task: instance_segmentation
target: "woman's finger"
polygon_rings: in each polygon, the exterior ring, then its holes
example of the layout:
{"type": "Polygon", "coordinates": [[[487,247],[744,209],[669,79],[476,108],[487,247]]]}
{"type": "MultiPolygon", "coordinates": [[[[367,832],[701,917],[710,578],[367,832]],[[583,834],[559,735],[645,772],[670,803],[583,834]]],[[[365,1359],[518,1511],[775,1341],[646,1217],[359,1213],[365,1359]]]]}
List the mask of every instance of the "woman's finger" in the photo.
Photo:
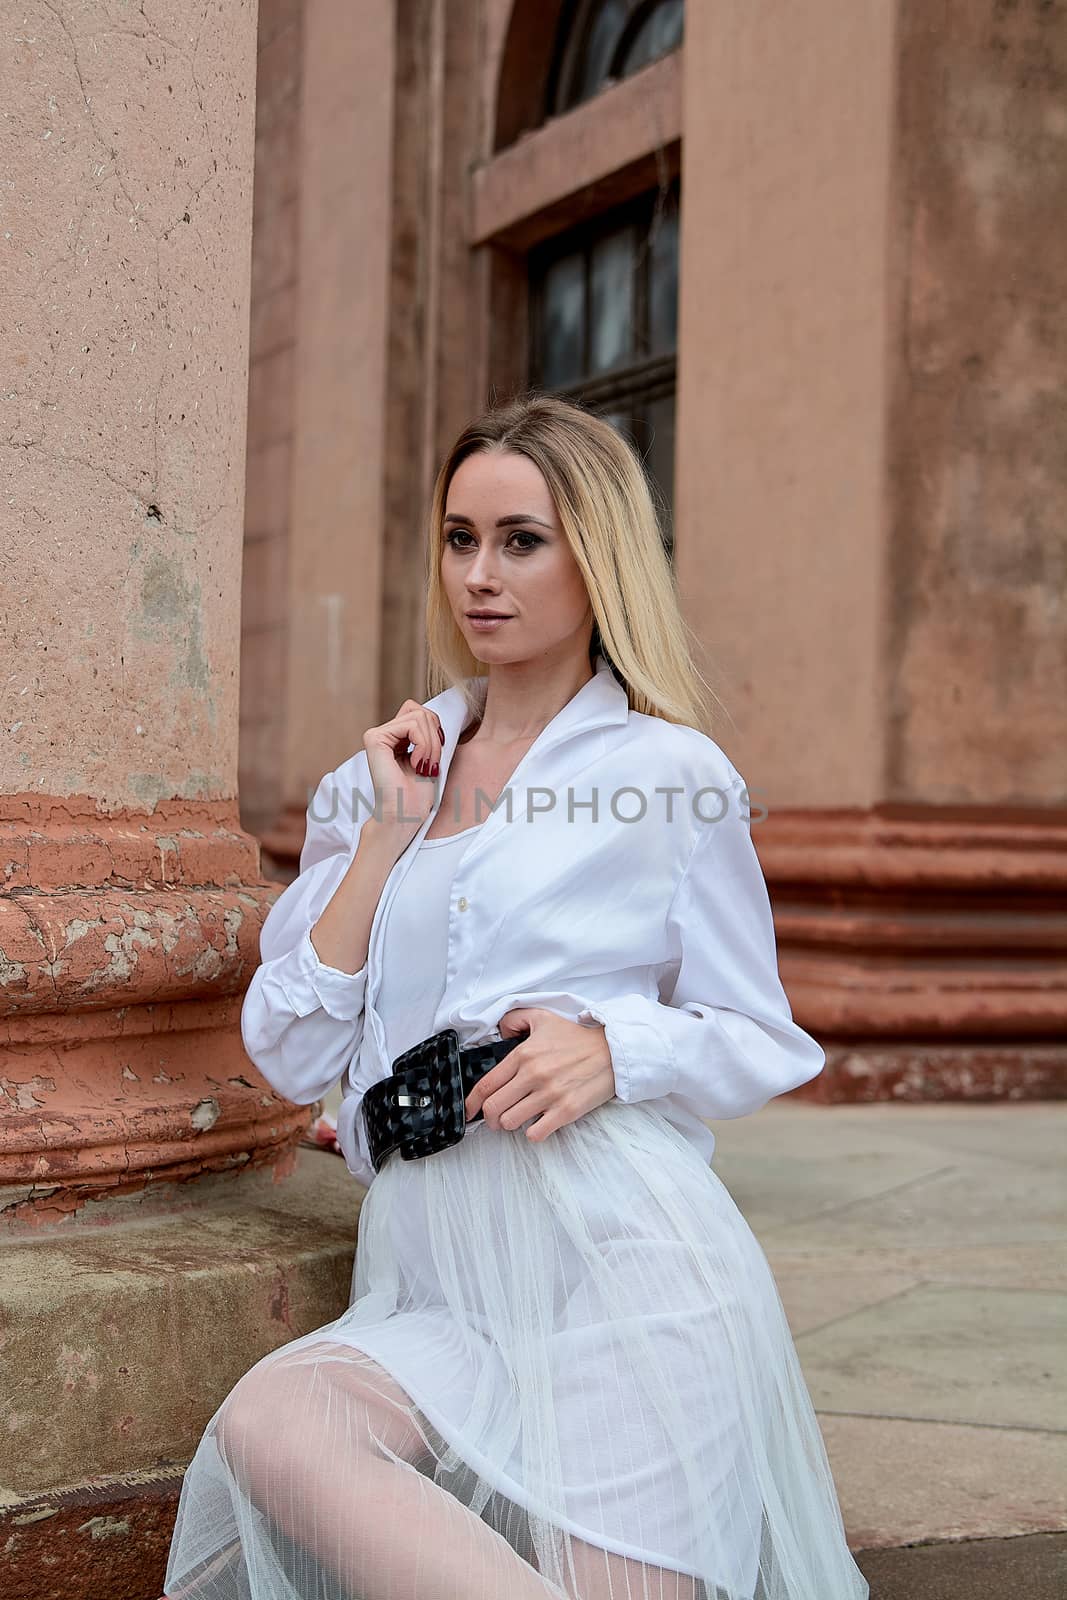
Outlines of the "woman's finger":
{"type": "Polygon", "coordinates": [[[432,766],[438,765],[443,747],[443,729],[438,718],[416,702],[407,700],[390,721],[364,733],[364,746],[369,742],[388,744],[399,765],[405,758],[411,768],[424,776],[431,775],[432,766]]]}
{"type": "Polygon", "coordinates": [[[409,733],[409,741],[412,747],[408,754],[412,768],[422,776],[437,776],[444,741],[443,728],[436,715],[417,702],[405,702],[404,710],[410,708],[412,721],[409,733]]]}
{"type": "Polygon", "coordinates": [[[417,771],[424,776],[437,776],[444,742],[443,729],[436,715],[420,708],[422,714],[419,719],[420,727],[424,730],[422,743],[417,743],[411,753],[411,760],[417,771]]]}

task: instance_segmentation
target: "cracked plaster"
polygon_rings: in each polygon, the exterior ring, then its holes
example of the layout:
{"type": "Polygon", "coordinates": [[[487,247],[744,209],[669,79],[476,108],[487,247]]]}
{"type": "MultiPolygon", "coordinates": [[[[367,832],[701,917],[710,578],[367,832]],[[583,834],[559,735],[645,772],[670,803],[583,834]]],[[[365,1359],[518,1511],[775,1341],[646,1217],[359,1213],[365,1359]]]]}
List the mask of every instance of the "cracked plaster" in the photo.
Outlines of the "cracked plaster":
{"type": "Polygon", "coordinates": [[[164,798],[232,799],[236,791],[238,631],[247,350],[256,6],[233,0],[220,27],[206,2],[131,6],[112,0],[28,0],[9,39],[13,85],[0,126],[0,279],[6,335],[0,382],[0,468],[8,489],[0,499],[0,591],[10,598],[4,656],[16,669],[0,676],[3,788],[31,794],[93,793],[110,805],[152,806],[164,798]]]}

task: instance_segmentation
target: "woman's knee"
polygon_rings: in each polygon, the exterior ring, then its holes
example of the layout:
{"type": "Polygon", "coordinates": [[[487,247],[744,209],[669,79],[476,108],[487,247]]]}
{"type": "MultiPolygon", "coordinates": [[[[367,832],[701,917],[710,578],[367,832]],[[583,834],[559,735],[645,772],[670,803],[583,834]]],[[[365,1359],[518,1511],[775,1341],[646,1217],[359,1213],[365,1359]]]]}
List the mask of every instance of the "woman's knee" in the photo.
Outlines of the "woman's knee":
{"type": "Polygon", "coordinates": [[[215,1423],[218,1445],[232,1470],[246,1474],[251,1464],[305,1451],[338,1474],[367,1454],[382,1455],[381,1447],[419,1465],[427,1453],[410,1398],[383,1368],[361,1353],[336,1344],[310,1346],[290,1354],[283,1350],[266,1357],[241,1378],[224,1401],[215,1423]]]}
{"type": "Polygon", "coordinates": [[[307,1378],[301,1380],[298,1372],[276,1357],[266,1357],[241,1377],[222,1403],[215,1421],[216,1441],[225,1460],[237,1476],[245,1477],[248,1464],[265,1456],[272,1443],[286,1436],[293,1422],[304,1413],[309,1399],[307,1378]]]}

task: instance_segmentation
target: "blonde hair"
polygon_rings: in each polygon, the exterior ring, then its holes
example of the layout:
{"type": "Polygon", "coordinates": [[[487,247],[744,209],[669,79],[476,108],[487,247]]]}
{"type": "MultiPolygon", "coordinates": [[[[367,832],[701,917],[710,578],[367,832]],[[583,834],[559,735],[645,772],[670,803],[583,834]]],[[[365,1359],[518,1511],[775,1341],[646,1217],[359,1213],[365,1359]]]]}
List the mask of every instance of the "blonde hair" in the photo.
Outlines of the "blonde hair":
{"type": "Polygon", "coordinates": [[[718,701],[693,662],[692,636],[679,608],[674,577],[650,484],[634,448],[614,426],[579,404],[539,393],[529,393],[487,410],[463,429],[438,471],[433,493],[427,545],[427,677],[430,696],[486,671],[471,651],[454,618],[440,579],[447,492],[456,469],[472,454],[496,449],[526,455],[540,470],[552,495],[567,541],[584,580],[594,617],[589,660],[602,653],[627,692],[630,709],[710,732],[709,700],[718,701]]]}

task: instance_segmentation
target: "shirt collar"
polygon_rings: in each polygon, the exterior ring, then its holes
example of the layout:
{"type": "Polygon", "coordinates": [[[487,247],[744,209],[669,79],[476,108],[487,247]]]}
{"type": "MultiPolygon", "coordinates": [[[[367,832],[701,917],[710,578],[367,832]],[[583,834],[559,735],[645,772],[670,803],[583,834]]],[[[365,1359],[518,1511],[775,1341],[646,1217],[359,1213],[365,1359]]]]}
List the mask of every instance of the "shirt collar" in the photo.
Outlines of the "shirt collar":
{"type": "MultiPolygon", "coordinates": [[[[546,725],[531,746],[528,755],[580,733],[610,725],[625,723],[629,714],[628,692],[615,676],[606,658],[598,652],[594,673],[546,725]]],[[[460,734],[470,721],[467,704],[462,685],[454,685],[423,703],[440,718],[445,734],[445,756],[449,761],[460,734]]],[[[488,676],[482,675],[466,680],[484,694],[488,676]]]]}

